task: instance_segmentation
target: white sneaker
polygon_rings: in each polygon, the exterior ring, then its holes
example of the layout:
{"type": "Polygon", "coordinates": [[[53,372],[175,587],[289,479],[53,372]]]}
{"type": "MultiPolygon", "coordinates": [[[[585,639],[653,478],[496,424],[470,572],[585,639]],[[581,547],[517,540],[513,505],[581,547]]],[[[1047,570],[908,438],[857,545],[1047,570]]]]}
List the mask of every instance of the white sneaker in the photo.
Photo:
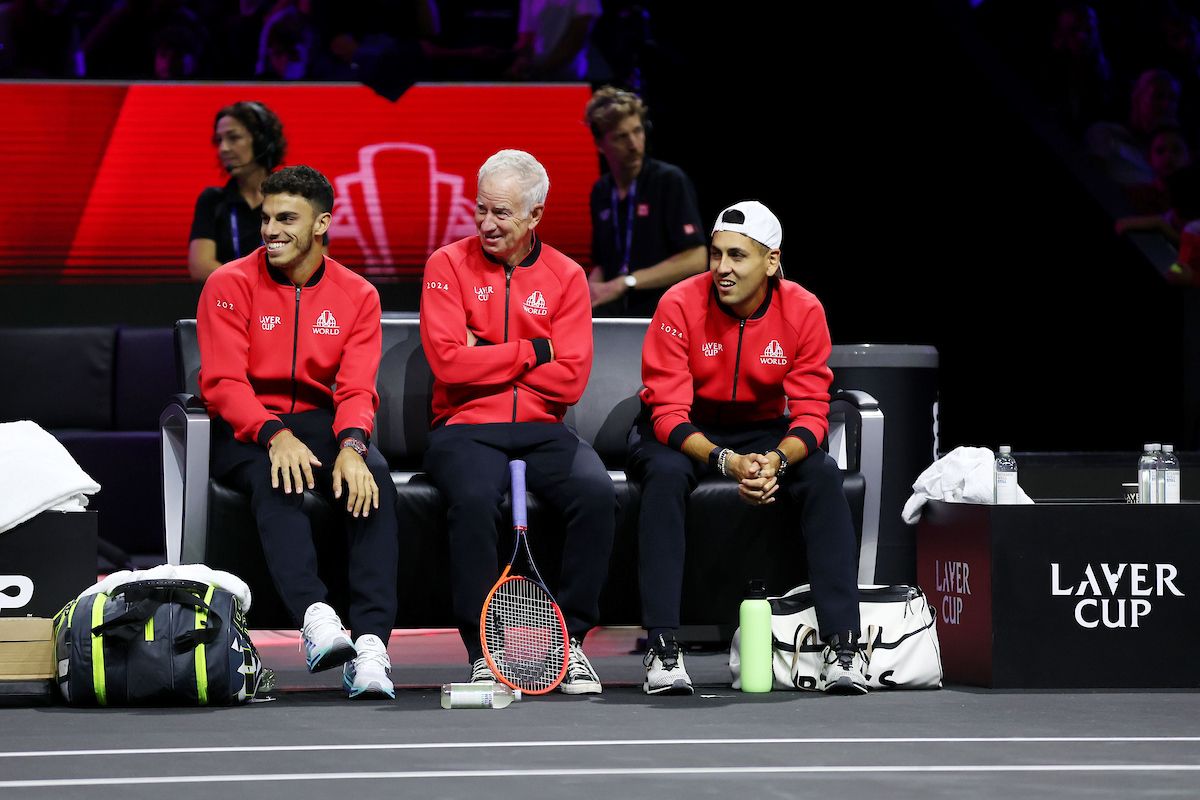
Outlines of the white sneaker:
{"type": "Polygon", "coordinates": [[[823,653],[824,665],[822,669],[821,680],[822,691],[831,694],[845,694],[849,695],[864,694],[868,693],[868,683],[865,673],[865,659],[853,633],[848,631],[843,638],[836,634],[830,638],[823,653]]]}
{"type": "Polygon", "coordinates": [[[355,643],[357,654],[353,660],[345,664],[343,672],[343,685],[350,698],[356,698],[366,694],[383,695],[395,700],[395,691],[390,676],[390,661],[385,645],[379,637],[371,634],[362,634],[355,643]]]}
{"type": "Polygon", "coordinates": [[[473,662],[469,682],[473,683],[488,682],[492,682],[496,680],[495,676],[488,664],[486,658],[480,657],[473,662]]]}
{"type": "Polygon", "coordinates": [[[302,632],[303,645],[306,656],[308,670],[313,673],[339,666],[355,657],[355,648],[350,638],[345,632],[342,622],[333,608],[324,603],[314,603],[306,610],[302,632]]]}
{"type": "Polygon", "coordinates": [[[585,694],[598,694],[602,692],[602,686],[596,673],[583,651],[581,645],[577,639],[571,639],[569,646],[569,658],[566,675],[558,687],[561,692],[572,695],[585,694]]]}
{"type": "Polygon", "coordinates": [[[667,694],[690,695],[694,692],[693,687],[684,665],[684,656],[675,638],[667,639],[660,634],[658,641],[652,643],[643,661],[646,671],[646,679],[642,688],[646,694],[667,694]]]}

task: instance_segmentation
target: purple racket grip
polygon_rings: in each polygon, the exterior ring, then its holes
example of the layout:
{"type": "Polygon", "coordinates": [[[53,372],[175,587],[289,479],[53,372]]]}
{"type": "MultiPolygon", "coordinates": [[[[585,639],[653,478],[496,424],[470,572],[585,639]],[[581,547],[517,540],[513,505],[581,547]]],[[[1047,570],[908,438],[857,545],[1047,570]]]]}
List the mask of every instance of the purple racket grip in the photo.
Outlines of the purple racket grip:
{"type": "Polygon", "coordinates": [[[511,500],[513,524],[514,528],[527,528],[526,491],[525,477],[526,473],[526,463],[522,460],[513,460],[509,463],[511,478],[511,500]]]}

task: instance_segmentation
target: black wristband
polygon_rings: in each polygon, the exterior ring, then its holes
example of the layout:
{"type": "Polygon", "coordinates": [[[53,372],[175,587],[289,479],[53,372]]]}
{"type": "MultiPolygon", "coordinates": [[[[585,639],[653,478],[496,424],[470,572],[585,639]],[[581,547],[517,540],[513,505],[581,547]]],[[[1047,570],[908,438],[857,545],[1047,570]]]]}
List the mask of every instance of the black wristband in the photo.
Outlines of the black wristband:
{"type": "Polygon", "coordinates": [[[720,453],[724,448],[718,445],[717,444],[710,452],[708,456],[708,465],[711,470],[719,474],[718,461],[720,453]]]}
{"type": "Polygon", "coordinates": [[[789,465],[789,462],[786,456],[780,448],[775,448],[768,452],[772,452],[777,454],[780,460],[780,464],[775,474],[780,477],[784,475],[789,465]]]}
{"type": "Polygon", "coordinates": [[[552,353],[550,340],[546,338],[535,338],[531,340],[535,352],[536,360],[535,366],[539,366],[543,364],[548,363],[552,360],[552,353]]]}

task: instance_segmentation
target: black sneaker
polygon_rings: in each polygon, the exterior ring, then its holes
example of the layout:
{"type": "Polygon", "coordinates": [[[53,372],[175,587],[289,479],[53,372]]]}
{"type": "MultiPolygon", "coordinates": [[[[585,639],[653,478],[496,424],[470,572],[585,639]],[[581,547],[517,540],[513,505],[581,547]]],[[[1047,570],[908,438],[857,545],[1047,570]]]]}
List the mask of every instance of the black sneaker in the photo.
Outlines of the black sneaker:
{"type": "Polygon", "coordinates": [[[693,694],[693,687],[684,665],[684,656],[673,634],[661,635],[652,643],[643,661],[646,672],[646,679],[643,685],[644,692],[651,695],[656,694],[689,695],[693,694]]]}
{"type": "Polygon", "coordinates": [[[824,662],[821,677],[823,691],[830,694],[843,694],[847,695],[866,694],[868,690],[868,683],[865,674],[865,659],[853,632],[847,631],[845,636],[833,635],[828,642],[823,654],[824,662]]]}
{"type": "Polygon", "coordinates": [[[598,694],[602,692],[602,686],[596,672],[583,652],[580,642],[576,639],[571,639],[569,646],[569,657],[566,675],[558,687],[560,691],[566,694],[598,694]]]}

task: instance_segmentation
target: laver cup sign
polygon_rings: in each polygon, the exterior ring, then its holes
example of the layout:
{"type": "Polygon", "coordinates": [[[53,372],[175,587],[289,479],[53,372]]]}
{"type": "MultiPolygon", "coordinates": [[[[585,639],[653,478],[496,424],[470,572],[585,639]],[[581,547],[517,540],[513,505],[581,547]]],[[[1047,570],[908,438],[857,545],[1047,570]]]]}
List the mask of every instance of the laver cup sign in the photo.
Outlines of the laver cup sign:
{"type": "MultiPolygon", "coordinates": [[[[1186,596],[1176,585],[1180,570],[1173,564],[1149,563],[1086,564],[1081,571],[1072,575],[1060,563],[1054,562],[1049,565],[1052,597],[1070,597],[1073,604],[1075,622],[1083,629],[1109,628],[1138,628],[1154,610],[1156,604],[1161,608],[1163,602],[1186,596]]],[[[1055,606],[1062,606],[1061,599],[1055,606]]]]}
{"type": "Polygon", "coordinates": [[[1200,504],[1132,505],[1121,503],[1041,503],[1030,506],[979,505],[933,501],[926,505],[918,532],[918,580],[938,614],[938,630],[947,682],[1010,688],[1110,688],[1200,687],[1200,636],[1193,635],[1200,612],[1200,504]],[[1166,642],[1172,658],[1148,669],[1148,655],[1161,652],[1166,642]]]}

